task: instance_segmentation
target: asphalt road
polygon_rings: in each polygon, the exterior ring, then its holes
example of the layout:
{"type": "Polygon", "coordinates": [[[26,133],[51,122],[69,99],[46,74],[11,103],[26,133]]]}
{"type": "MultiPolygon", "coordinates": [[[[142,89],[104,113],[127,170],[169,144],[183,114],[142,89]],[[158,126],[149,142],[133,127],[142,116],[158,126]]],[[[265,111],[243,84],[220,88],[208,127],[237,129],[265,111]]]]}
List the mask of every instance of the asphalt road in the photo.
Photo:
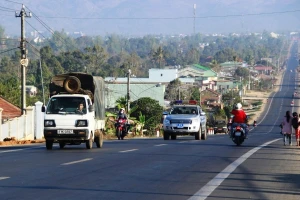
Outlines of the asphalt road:
{"type": "MultiPolygon", "coordinates": [[[[134,139],[105,141],[102,149],[94,148],[87,151],[84,144],[77,146],[67,146],[61,150],[56,143],[53,150],[47,151],[44,144],[40,144],[8,147],[0,147],[0,199],[31,199],[110,199],[137,199],[148,200],[170,199],[174,200],[193,199],[256,199],[260,200],[269,199],[300,199],[300,148],[295,146],[295,140],[293,136],[293,146],[284,146],[280,132],[279,125],[285,114],[286,110],[298,110],[300,104],[299,99],[295,99],[295,106],[291,108],[290,104],[295,87],[295,83],[299,84],[296,74],[289,69],[295,69],[298,64],[297,59],[292,56],[288,63],[287,70],[283,77],[283,81],[278,92],[269,99],[269,104],[263,117],[258,120],[258,126],[251,131],[248,139],[239,147],[234,144],[227,135],[211,135],[204,141],[195,141],[193,137],[180,137],[176,140],[165,141],[161,138],[149,139],[134,139]]],[[[293,48],[291,56],[295,54],[296,48],[293,48]]]]}

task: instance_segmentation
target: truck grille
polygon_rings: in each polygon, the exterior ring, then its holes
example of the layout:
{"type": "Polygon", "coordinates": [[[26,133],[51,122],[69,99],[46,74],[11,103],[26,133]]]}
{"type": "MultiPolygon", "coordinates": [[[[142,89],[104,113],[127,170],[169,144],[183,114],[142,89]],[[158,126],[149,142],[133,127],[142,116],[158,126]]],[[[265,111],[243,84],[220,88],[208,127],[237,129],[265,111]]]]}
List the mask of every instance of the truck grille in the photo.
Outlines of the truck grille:
{"type": "Polygon", "coordinates": [[[170,120],[170,123],[173,124],[173,123],[180,124],[191,124],[192,122],[192,120],[188,119],[174,119],[170,120]]]}

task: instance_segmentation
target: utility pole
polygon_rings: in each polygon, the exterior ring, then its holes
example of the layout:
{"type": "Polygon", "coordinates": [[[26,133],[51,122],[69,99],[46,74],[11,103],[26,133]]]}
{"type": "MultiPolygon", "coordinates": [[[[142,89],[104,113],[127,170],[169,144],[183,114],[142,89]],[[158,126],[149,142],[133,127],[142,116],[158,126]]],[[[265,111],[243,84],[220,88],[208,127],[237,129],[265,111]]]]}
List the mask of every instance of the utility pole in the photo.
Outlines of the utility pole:
{"type": "Polygon", "coordinates": [[[127,115],[129,119],[130,104],[130,79],[131,71],[132,70],[128,69],[127,76],[127,115]]]}
{"type": "Polygon", "coordinates": [[[202,85],[199,89],[199,104],[201,107],[201,95],[202,85]]]}
{"type": "Polygon", "coordinates": [[[196,11],[196,4],[194,4],[194,14],[193,12],[194,16],[194,20],[193,27],[193,32],[195,36],[195,25],[196,11]]]}
{"type": "Polygon", "coordinates": [[[25,29],[25,17],[31,17],[31,13],[29,11],[28,15],[25,10],[25,6],[23,5],[22,4],[22,8],[19,14],[15,13],[15,17],[21,17],[21,39],[20,43],[21,57],[20,64],[21,62],[21,76],[22,88],[21,92],[22,98],[21,103],[22,101],[22,115],[26,114],[25,113],[26,105],[26,68],[28,65],[27,52],[26,48],[25,29]]]}

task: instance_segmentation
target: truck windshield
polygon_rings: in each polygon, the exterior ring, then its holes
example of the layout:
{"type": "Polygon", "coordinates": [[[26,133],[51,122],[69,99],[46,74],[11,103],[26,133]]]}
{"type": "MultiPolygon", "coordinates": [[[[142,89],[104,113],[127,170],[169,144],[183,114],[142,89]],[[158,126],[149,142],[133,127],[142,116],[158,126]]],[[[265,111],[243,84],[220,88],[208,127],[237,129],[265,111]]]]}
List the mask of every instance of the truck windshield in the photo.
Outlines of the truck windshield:
{"type": "Polygon", "coordinates": [[[47,107],[46,114],[86,114],[86,106],[85,99],[81,97],[54,97],[52,98],[51,98],[49,103],[47,107]]]}
{"type": "Polygon", "coordinates": [[[171,110],[170,114],[174,115],[175,114],[191,114],[198,115],[197,107],[187,107],[183,106],[185,107],[175,107],[171,110]]]}

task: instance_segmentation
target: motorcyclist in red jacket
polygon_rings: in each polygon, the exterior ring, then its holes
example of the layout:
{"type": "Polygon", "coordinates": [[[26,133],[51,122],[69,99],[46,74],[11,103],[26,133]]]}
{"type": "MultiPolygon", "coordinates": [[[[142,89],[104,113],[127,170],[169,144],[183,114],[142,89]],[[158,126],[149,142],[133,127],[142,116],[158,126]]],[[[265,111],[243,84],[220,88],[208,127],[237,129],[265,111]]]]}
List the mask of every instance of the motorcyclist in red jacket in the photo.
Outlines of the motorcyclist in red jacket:
{"type": "Polygon", "coordinates": [[[241,126],[245,131],[245,138],[247,138],[248,132],[248,124],[247,126],[248,121],[247,116],[243,109],[242,110],[242,105],[241,103],[237,103],[236,108],[231,111],[232,116],[233,114],[233,119],[231,129],[231,138],[233,133],[233,128],[240,124],[241,126]]]}

